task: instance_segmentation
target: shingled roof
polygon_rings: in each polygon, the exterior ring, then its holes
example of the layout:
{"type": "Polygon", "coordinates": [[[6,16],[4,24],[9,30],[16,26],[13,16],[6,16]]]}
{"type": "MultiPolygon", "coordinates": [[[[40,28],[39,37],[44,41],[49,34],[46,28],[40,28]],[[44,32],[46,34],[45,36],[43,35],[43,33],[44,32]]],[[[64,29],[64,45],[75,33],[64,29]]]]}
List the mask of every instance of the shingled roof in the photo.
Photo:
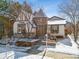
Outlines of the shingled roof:
{"type": "Polygon", "coordinates": [[[62,25],[66,24],[66,20],[62,18],[55,16],[54,16],[50,18],[49,19],[47,23],[50,25],[53,25],[64,24],[62,25]]]}
{"type": "Polygon", "coordinates": [[[57,16],[52,16],[54,17],[49,18],[49,20],[66,20],[62,18],[57,16]]]}

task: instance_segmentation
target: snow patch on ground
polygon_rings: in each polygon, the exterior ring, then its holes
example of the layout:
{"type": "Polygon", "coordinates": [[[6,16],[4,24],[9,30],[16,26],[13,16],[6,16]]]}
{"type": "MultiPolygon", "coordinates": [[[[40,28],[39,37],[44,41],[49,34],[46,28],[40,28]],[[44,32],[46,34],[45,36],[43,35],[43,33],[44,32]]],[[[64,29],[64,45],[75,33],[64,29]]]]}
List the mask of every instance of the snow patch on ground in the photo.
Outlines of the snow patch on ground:
{"type": "MultiPolygon", "coordinates": [[[[79,49],[76,49],[69,46],[64,45],[60,44],[62,45],[57,45],[56,48],[47,48],[48,51],[60,52],[70,54],[75,55],[79,55],[79,49]]],[[[44,51],[45,47],[46,46],[40,46],[38,49],[38,50],[43,51],[44,51]]]]}
{"type": "Polygon", "coordinates": [[[7,50],[6,49],[15,51],[22,52],[26,51],[32,47],[20,47],[13,45],[0,45],[0,51],[3,49],[7,50]]]}
{"type": "MultiPolygon", "coordinates": [[[[11,52],[10,49],[6,48],[4,48],[0,47],[0,59],[41,59],[42,57],[43,56],[36,55],[32,55],[27,53],[15,51],[12,50],[11,52]]],[[[44,59],[52,59],[50,58],[45,56],[44,59]]]]}
{"type": "Polygon", "coordinates": [[[0,59],[14,59],[14,52],[12,51],[8,51],[0,53],[0,59]]]}
{"type": "Polygon", "coordinates": [[[19,47],[14,45],[10,47],[13,51],[17,51],[24,52],[31,48],[32,47],[19,47]]]}
{"type": "Polygon", "coordinates": [[[23,57],[29,55],[28,53],[23,53],[26,51],[31,47],[23,47],[11,46],[0,45],[0,59],[7,59],[7,58],[10,59],[17,59],[21,57],[23,57]],[[10,58],[8,58],[8,57],[9,57],[10,58]]]}
{"type": "MultiPolygon", "coordinates": [[[[17,59],[42,59],[42,57],[43,56],[35,55],[30,55],[23,57],[17,59]]],[[[43,59],[52,59],[54,58],[45,57],[43,59]]]]}
{"type": "Polygon", "coordinates": [[[29,55],[28,53],[19,52],[15,52],[15,54],[14,59],[18,59],[29,55]]]}
{"type": "Polygon", "coordinates": [[[55,49],[53,48],[47,48],[48,51],[52,51],[65,53],[69,54],[78,55],[79,55],[79,49],[73,48],[68,46],[62,45],[58,45],[58,47],[57,45],[55,49]]]}

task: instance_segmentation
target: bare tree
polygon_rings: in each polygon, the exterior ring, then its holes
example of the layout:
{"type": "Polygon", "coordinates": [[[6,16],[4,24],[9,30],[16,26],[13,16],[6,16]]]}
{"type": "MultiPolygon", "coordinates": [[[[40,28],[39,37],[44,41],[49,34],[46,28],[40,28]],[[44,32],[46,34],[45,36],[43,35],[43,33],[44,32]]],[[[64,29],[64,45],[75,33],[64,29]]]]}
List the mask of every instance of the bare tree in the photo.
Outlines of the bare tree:
{"type": "Polygon", "coordinates": [[[32,31],[34,24],[32,21],[33,17],[33,15],[29,13],[25,12],[24,11],[26,20],[27,24],[26,22],[27,28],[27,30],[28,36],[31,32],[32,34],[32,31]]]}
{"type": "Polygon", "coordinates": [[[78,31],[77,33],[78,29],[77,31],[78,27],[77,29],[77,23],[79,19],[79,0],[69,0],[66,2],[62,3],[59,7],[61,12],[67,16],[71,21],[73,30],[74,37],[74,41],[78,44],[77,42],[78,36],[78,31]]]}
{"type": "Polygon", "coordinates": [[[16,19],[21,11],[21,4],[18,2],[15,2],[11,3],[8,9],[9,9],[9,12],[7,13],[11,19],[16,20],[16,19]]]}
{"type": "Polygon", "coordinates": [[[26,31],[28,35],[28,37],[31,32],[32,34],[33,25],[32,18],[33,20],[32,10],[30,5],[25,1],[24,0],[24,4],[22,6],[22,10],[21,10],[23,13],[25,17],[26,23],[26,27],[27,27],[26,31]]]}

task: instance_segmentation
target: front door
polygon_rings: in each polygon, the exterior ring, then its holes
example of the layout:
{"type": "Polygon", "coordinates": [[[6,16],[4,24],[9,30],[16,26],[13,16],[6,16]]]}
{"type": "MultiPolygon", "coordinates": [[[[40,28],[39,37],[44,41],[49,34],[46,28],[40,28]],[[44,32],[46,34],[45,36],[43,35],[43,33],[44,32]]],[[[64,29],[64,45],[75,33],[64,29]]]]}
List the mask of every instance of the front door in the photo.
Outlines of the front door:
{"type": "Polygon", "coordinates": [[[36,28],[36,35],[37,37],[44,36],[46,34],[47,30],[47,26],[43,25],[38,25],[36,28]]]}

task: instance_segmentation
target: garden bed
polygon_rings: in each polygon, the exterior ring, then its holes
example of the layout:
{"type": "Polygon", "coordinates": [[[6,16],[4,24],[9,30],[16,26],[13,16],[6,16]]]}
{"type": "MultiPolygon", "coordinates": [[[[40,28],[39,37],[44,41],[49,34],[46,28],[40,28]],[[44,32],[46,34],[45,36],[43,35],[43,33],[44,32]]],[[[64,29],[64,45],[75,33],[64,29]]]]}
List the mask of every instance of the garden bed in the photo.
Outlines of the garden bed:
{"type": "Polygon", "coordinates": [[[30,39],[26,40],[20,40],[16,42],[17,47],[18,46],[22,46],[27,47],[35,45],[39,40],[37,39],[30,39]]]}

